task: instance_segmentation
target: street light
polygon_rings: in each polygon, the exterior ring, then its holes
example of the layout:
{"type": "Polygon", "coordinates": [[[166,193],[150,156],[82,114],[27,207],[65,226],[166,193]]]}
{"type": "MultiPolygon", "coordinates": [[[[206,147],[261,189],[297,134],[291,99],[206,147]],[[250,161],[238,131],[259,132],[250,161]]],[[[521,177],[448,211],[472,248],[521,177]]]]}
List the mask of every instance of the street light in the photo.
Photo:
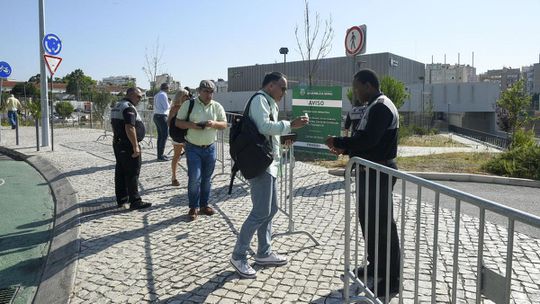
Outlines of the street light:
{"type": "Polygon", "coordinates": [[[418,79],[422,81],[422,85],[421,106],[421,115],[422,127],[425,127],[424,110],[424,97],[425,81],[425,77],[423,76],[419,76],[418,79]]]}
{"type": "MultiPolygon", "coordinates": [[[[279,53],[282,54],[283,54],[284,58],[283,65],[283,74],[287,74],[285,73],[286,63],[286,55],[287,55],[289,50],[288,49],[287,47],[282,47],[279,49],[279,53]]],[[[286,117],[288,117],[287,111],[286,108],[286,104],[284,100],[284,109],[286,117]]],[[[291,102],[291,110],[292,108],[292,100],[291,102]]]]}
{"type": "Polygon", "coordinates": [[[287,55],[289,50],[288,49],[287,47],[282,47],[279,49],[279,53],[282,54],[283,54],[284,57],[283,72],[285,74],[286,55],[287,55]]]}

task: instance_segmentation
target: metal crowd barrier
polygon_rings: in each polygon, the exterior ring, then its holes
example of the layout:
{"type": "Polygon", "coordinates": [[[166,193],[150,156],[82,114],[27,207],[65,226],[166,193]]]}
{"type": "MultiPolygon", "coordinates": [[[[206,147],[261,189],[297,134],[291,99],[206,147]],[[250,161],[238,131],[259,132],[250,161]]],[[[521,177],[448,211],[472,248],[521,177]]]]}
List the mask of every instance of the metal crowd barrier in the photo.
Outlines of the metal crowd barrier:
{"type": "Polygon", "coordinates": [[[282,136],[281,139],[282,156],[280,160],[280,172],[279,176],[280,194],[278,205],[278,210],[282,212],[288,219],[288,226],[286,232],[273,234],[274,237],[289,235],[302,234],[310,238],[316,246],[320,245],[313,235],[306,231],[302,230],[295,230],[293,215],[294,217],[293,199],[294,195],[293,176],[295,164],[294,149],[294,145],[284,145],[287,136],[282,136]]]}
{"type": "MultiPolygon", "coordinates": [[[[385,268],[386,294],[380,298],[376,286],[371,291],[367,271],[359,278],[355,269],[366,264],[367,246],[368,240],[362,241],[362,233],[359,229],[359,207],[356,200],[365,188],[365,201],[369,198],[369,174],[376,174],[376,197],[375,218],[368,218],[367,206],[365,223],[375,220],[375,249],[379,248],[379,228],[386,224],[387,236],[386,248],[390,248],[390,227],[393,214],[400,213],[400,219],[396,221],[400,238],[399,303],[442,303],[532,303],[540,297],[539,272],[540,241],[536,232],[534,238],[514,230],[516,222],[535,231],[540,228],[540,217],[511,208],[359,158],[354,156],[347,164],[345,174],[345,232],[344,281],[343,298],[346,303],[362,301],[373,303],[389,303],[388,285],[390,274],[389,269],[385,268]],[[390,185],[393,178],[401,180],[401,194],[396,196],[399,200],[388,199],[388,223],[379,223],[379,212],[381,191],[387,191],[388,197],[392,199],[392,188],[381,189],[381,182],[386,176],[390,185]],[[506,228],[486,221],[486,210],[490,216],[502,217],[508,223],[506,228]],[[478,218],[461,212],[462,203],[478,208],[478,218]],[[440,207],[442,195],[454,201],[454,211],[440,207]],[[422,200],[422,190],[434,193],[433,201],[434,206],[422,200]],[[406,184],[411,184],[416,191],[416,201],[407,198],[406,184]],[[364,188],[358,183],[362,169],[366,175],[364,188]],[[358,292],[352,295],[351,281],[358,292]],[[351,207],[356,211],[351,214],[351,207]],[[358,261],[363,255],[363,261],[358,261]]],[[[386,251],[386,265],[390,265],[390,251],[386,251]]],[[[375,253],[375,269],[379,262],[375,253]]],[[[379,279],[375,271],[374,283],[379,279]]]]}
{"type": "Polygon", "coordinates": [[[98,141],[102,139],[106,139],[108,137],[113,137],[113,133],[110,116],[110,110],[108,111],[106,111],[103,116],[103,122],[102,124],[104,133],[97,138],[96,141],[98,141]]]}
{"type": "Polygon", "coordinates": [[[145,126],[146,131],[146,135],[144,139],[141,141],[141,145],[145,145],[149,148],[153,148],[154,146],[153,144],[154,132],[153,111],[154,110],[140,110],[138,112],[145,126]]]}

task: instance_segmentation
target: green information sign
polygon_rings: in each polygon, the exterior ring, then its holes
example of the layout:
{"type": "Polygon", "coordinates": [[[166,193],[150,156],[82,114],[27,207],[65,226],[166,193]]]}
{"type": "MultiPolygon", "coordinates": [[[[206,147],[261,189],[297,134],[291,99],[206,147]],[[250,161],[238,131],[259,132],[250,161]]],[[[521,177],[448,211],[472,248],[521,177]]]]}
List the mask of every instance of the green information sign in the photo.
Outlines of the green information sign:
{"type": "Polygon", "coordinates": [[[342,88],[338,86],[330,87],[297,87],[293,89],[292,108],[293,117],[303,116],[308,115],[310,121],[308,125],[303,128],[294,130],[297,135],[297,140],[294,145],[295,147],[295,157],[299,159],[336,159],[336,156],[330,152],[324,143],[328,136],[340,136],[341,128],[342,96],[342,88]]]}

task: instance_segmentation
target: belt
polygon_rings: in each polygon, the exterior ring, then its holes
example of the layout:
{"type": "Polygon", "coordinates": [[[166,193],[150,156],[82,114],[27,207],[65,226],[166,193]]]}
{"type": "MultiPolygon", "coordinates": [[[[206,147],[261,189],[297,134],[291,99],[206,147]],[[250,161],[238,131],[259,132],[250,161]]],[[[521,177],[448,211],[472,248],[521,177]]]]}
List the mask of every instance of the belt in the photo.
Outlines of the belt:
{"type": "Polygon", "coordinates": [[[190,142],[186,142],[189,143],[189,144],[200,148],[204,148],[204,149],[209,147],[213,145],[213,143],[208,145],[197,145],[190,142]]]}
{"type": "Polygon", "coordinates": [[[167,116],[167,114],[160,114],[156,113],[153,115],[158,116],[167,116]]]}

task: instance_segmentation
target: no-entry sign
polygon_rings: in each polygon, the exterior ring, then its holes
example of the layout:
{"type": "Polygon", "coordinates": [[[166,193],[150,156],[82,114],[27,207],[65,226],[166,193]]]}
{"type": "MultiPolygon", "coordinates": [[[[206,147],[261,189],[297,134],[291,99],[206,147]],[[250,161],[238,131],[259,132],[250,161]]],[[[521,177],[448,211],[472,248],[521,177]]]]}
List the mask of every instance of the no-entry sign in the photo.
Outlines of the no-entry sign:
{"type": "Polygon", "coordinates": [[[348,29],[346,33],[345,40],[345,48],[347,56],[354,56],[365,53],[366,49],[366,25],[362,25],[360,26],[354,26],[348,29]]]}

